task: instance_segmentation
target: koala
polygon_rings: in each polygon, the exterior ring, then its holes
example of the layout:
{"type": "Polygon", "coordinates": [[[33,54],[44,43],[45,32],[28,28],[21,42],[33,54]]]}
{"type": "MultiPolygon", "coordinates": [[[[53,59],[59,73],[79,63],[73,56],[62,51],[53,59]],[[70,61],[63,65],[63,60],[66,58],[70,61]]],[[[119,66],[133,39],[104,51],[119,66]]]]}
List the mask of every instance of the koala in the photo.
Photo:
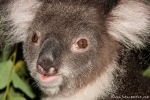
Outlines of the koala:
{"type": "Polygon", "coordinates": [[[2,47],[22,42],[23,44],[23,51],[24,57],[31,75],[36,82],[39,88],[43,91],[42,100],[114,100],[119,99],[123,100],[138,99],[142,100],[145,95],[146,99],[150,99],[150,79],[141,75],[140,60],[135,52],[140,49],[145,48],[148,43],[149,45],[150,29],[150,0],[0,0],[0,43],[2,47]]]}

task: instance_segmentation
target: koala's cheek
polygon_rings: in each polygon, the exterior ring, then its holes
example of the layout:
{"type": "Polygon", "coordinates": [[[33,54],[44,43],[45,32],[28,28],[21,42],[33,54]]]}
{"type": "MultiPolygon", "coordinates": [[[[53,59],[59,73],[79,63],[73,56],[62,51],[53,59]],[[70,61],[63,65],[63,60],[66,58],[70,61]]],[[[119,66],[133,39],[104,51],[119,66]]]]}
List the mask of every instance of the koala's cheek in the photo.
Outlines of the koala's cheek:
{"type": "Polygon", "coordinates": [[[34,79],[37,73],[36,64],[37,66],[36,61],[37,60],[32,60],[32,62],[30,64],[28,61],[27,59],[28,70],[30,71],[30,74],[34,79]]]}
{"type": "Polygon", "coordinates": [[[60,70],[59,68],[59,74],[60,72],[63,76],[67,77],[71,75],[72,74],[72,70],[74,70],[70,67],[68,67],[70,66],[66,64],[66,65],[61,66],[60,70]]]}
{"type": "Polygon", "coordinates": [[[89,62],[85,64],[75,63],[71,63],[72,62],[70,61],[67,62],[71,62],[69,63],[65,62],[67,63],[63,63],[65,64],[61,66],[59,70],[59,74],[60,72],[66,79],[67,77],[67,81],[70,80],[72,81],[73,80],[77,78],[78,77],[80,76],[78,75],[82,76],[85,72],[86,71],[88,73],[90,73],[90,69],[91,70],[93,65],[92,61],[87,61],[89,62]]]}

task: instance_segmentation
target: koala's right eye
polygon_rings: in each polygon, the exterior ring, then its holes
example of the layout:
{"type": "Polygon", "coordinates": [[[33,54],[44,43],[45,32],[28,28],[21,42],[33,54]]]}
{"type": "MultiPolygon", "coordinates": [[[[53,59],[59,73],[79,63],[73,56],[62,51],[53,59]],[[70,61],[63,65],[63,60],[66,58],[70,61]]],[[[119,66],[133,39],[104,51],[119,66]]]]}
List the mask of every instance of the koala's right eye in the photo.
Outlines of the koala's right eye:
{"type": "Polygon", "coordinates": [[[32,36],[32,42],[34,43],[38,43],[39,38],[37,34],[35,32],[32,36]]]}
{"type": "Polygon", "coordinates": [[[85,49],[88,45],[88,43],[86,39],[82,39],[78,41],[77,44],[80,49],[85,49]]]}

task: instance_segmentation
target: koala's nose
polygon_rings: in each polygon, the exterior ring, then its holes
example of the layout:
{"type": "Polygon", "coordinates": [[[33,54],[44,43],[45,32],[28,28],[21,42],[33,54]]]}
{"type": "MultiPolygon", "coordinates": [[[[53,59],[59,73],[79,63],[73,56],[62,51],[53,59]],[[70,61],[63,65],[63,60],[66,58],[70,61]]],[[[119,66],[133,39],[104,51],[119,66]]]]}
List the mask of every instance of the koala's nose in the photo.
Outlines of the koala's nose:
{"type": "Polygon", "coordinates": [[[55,68],[53,67],[50,68],[48,72],[44,72],[42,67],[39,65],[38,66],[38,72],[43,75],[46,76],[53,76],[57,74],[57,72],[55,68]]]}
{"type": "Polygon", "coordinates": [[[59,63],[59,57],[61,53],[61,50],[59,41],[55,38],[47,38],[49,39],[45,40],[41,47],[41,48],[38,59],[37,64],[37,69],[41,72],[47,73],[52,71],[51,67],[52,68],[53,67],[56,71],[56,67],[59,63]]]}
{"type": "Polygon", "coordinates": [[[39,59],[37,64],[38,64],[38,66],[40,66],[41,68],[39,68],[42,71],[44,70],[45,72],[48,72],[50,68],[52,67],[52,64],[53,64],[52,60],[49,59],[39,59]],[[42,68],[42,69],[41,69],[42,68]]]}

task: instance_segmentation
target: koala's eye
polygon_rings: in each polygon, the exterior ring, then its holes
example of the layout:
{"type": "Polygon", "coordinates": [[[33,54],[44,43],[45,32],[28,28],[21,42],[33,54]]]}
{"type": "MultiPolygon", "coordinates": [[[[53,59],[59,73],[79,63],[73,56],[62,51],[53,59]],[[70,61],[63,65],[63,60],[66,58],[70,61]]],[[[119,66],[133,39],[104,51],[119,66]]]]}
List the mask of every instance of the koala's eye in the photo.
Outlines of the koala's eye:
{"type": "Polygon", "coordinates": [[[86,48],[88,45],[88,43],[86,39],[80,39],[77,43],[78,47],[82,49],[86,48]]]}
{"type": "Polygon", "coordinates": [[[37,43],[39,39],[39,38],[35,32],[32,36],[32,42],[37,43]]]}
{"type": "Polygon", "coordinates": [[[75,40],[71,48],[71,51],[76,53],[80,53],[85,51],[88,50],[88,47],[90,43],[89,39],[88,39],[85,37],[82,38],[81,36],[80,38],[76,39],[76,42],[75,40]]]}

